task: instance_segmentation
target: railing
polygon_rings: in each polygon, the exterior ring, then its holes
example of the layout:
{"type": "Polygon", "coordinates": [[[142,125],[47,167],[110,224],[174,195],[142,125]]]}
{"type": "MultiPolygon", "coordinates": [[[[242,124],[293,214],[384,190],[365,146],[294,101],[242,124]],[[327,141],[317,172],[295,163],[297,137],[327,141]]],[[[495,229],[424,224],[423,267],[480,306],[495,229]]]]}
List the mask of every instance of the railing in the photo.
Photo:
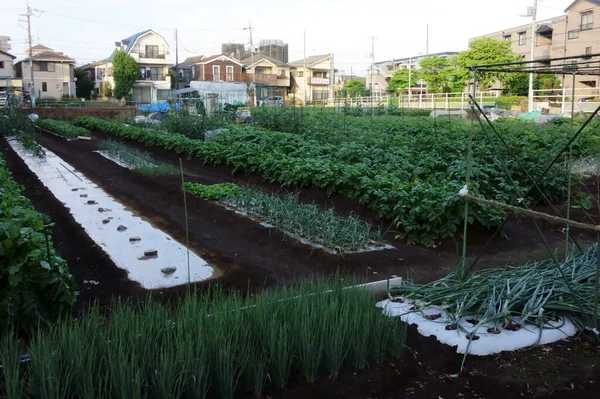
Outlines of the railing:
{"type": "Polygon", "coordinates": [[[310,79],[309,84],[314,85],[329,85],[330,81],[330,79],[328,78],[314,77],[310,77],[310,79]]]}
{"type": "Polygon", "coordinates": [[[139,58],[150,59],[164,59],[166,58],[166,54],[164,53],[160,53],[148,52],[150,53],[143,52],[139,52],[139,58]]]}
{"type": "Polygon", "coordinates": [[[600,104],[600,88],[576,88],[574,92],[572,88],[559,88],[553,89],[534,90],[533,96],[534,100],[534,110],[548,109],[553,114],[561,114],[566,116],[570,116],[573,109],[575,113],[582,112],[586,113],[593,112],[600,104]]]}
{"type": "Polygon", "coordinates": [[[165,81],[166,79],[166,75],[164,74],[155,74],[147,73],[144,75],[145,74],[140,75],[140,77],[136,80],[151,81],[165,81]]]}
{"type": "MultiPolygon", "coordinates": [[[[401,108],[422,109],[469,109],[469,95],[466,93],[447,93],[427,94],[422,93],[409,95],[405,94],[398,96],[380,93],[374,93],[373,97],[335,98],[335,106],[349,106],[354,107],[358,106],[367,107],[371,107],[384,106],[391,103],[398,104],[401,108]]],[[[488,91],[484,92],[477,92],[476,97],[482,107],[487,107],[496,106],[499,94],[497,91],[488,91]]]]}

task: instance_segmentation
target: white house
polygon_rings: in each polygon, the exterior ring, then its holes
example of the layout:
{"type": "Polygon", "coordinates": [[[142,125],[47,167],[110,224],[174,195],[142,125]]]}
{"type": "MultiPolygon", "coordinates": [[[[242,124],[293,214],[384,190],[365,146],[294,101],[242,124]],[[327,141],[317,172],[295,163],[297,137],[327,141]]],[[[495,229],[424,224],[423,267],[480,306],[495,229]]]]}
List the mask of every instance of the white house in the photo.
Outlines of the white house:
{"type": "MultiPolygon", "coordinates": [[[[43,45],[36,45],[31,48],[34,80],[33,96],[41,100],[47,99],[60,100],[63,95],[75,96],[76,92],[76,87],[74,74],[75,60],[63,54],[43,45]]],[[[26,57],[15,64],[16,73],[16,77],[22,79],[23,90],[27,92],[31,92],[31,81],[30,58],[26,57]]],[[[29,54],[29,49],[27,49],[25,54],[29,54]]]]}
{"type": "Polygon", "coordinates": [[[16,78],[13,67],[13,62],[16,57],[7,52],[0,50],[0,91],[6,90],[7,88],[22,89],[22,81],[20,78],[16,78]]]}
{"type": "Polygon", "coordinates": [[[292,84],[291,85],[296,101],[309,103],[333,101],[334,95],[333,91],[334,81],[333,77],[334,73],[333,54],[326,54],[308,57],[288,64],[291,66],[292,84]]]}
{"type": "Polygon", "coordinates": [[[92,79],[95,83],[96,92],[101,97],[106,97],[114,88],[114,79],[112,71],[112,62],[116,51],[122,51],[134,58],[139,66],[140,74],[133,86],[132,95],[134,103],[151,103],[162,100],[166,100],[171,87],[171,79],[169,73],[169,64],[166,57],[169,53],[169,46],[165,39],[160,35],[152,30],[145,30],[115,43],[116,48],[109,58],[86,65],[84,68],[88,70],[92,79]]]}

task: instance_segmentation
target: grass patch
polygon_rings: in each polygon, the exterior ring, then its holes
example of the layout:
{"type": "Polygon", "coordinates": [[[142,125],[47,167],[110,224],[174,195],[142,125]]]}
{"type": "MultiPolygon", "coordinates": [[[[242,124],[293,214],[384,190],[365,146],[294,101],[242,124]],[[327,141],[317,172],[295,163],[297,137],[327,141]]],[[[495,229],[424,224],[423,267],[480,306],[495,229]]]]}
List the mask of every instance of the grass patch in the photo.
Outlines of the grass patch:
{"type": "Polygon", "coordinates": [[[127,165],[138,173],[149,176],[172,175],[178,172],[174,166],[156,161],[151,155],[151,154],[126,145],[118,141],[110,140],[102,140],[99,144],[99,149],[111,157],[116,159],[121,163],[127,165]]]}
{"type": "Polygon", "coordinates": [[[273,195],[250,187],[241,187],[231,183],[211,185],[204,185],[197,183],[185,183],[183,189],[201,198],[219,201],[273,226],[284,233],[304,238],[327,248],[336,250],[340,252],[355,251],[382,244],[383,240],[381,232],[373,229],[371,224],[360,220],[356,215],[341,217],[335,214],[332,208],[324,209],[314,204],[306,204],[300,203],[296,194],[273,195]]]}
{"type": "Polygon", "coordinates": [[[244,297],[217,289],[199,296],[189,294],[178,307],[148,300],[142,309],[121,301],[113,304],[111,314],[102,316],[97,306],[81,318],[65,320],[34,335],[26,348],[10,334],[5,337],[0,346],[3,350],[2,360],[8,368],[2,375],[0,396],[9,393],[38,398],[51,397],[204,398],[208,394],[224,398],[258,396],[268,384],[285,388],[292,377],[312,382],[319,372],[335,377],[341,365],[400,356],[404,347],[405,325],[397,319],[385,317],[375,306],[375,300],[371,292],[363,288],[344,288],[340,278],[336,277],[302,282],[281,289],[257,292],[244,297]],[[20,365],[15,361],[24,350],[33,357],[28,365],[20,365]],[[381,337],[396,344],[381,347],[381,337]],[[364,348],[371,355],[363,359],[364,348]]]}

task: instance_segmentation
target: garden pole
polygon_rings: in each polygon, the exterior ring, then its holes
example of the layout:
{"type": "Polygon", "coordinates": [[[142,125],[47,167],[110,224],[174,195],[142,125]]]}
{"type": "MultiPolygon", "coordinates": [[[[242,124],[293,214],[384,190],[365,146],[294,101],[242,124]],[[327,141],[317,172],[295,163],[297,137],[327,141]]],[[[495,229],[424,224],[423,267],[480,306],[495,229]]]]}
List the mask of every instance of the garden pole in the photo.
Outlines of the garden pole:
{"type": "MultiPolygon", "coordinates": [[[[571,166],[573,145],[571,144],[569,147],[569,154],[567,160],[567,174],[568,172],[567,188],[566,218],[569,219],[570,217],[571,197],[571,193],[572,175],[570,170],[571,166]]],[[[570,129],[572,135],[574,132],[574,120],[575,116],[574,112],[575,102],[575,95],[576,75],[574,72],[572,75],[572,79],[571,114],[570,129]]],[[[566,225],[565,252],[565,256],[567,256],[569,252],[569,246],[570,226],[566,225]]]]}

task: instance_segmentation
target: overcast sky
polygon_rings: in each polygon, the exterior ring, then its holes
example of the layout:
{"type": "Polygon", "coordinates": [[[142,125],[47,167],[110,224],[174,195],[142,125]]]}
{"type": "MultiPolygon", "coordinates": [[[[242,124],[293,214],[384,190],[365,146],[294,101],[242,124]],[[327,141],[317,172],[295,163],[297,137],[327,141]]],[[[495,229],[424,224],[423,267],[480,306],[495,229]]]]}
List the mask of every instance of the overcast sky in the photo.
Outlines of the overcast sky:
{"type": "MultiPolygon", "coordinates": [[[[370,63],[371,37],[375,36],[375,61],[426,53],[426,25],[429,24],[429,52],[459,51],[468,47],[468,38],[531,22],[522,16],[534,0],[388,0],[352,2],[345,0],[298,0],[294,1],[256,0],[201,1],[179,0],[31,0],[30,5],[37,10],[32,18],[32,34],[35,44],[40,43],[77,59],[78,65],[109,56],[116,42],[138,31],[150,28],[164,36],[170,46],[170,61],[175,62],[175,29],[179,29],[179,53],[180,61],[191,55],[220,53],[222,42],[249,43],[249,31],[245,29],[251,20],[255,45],[262,39],[281,39],[288,43],[290,62],[303,57],[303,32],[306,32],[306,56],[333,52],[336,67],[341,71],[364,74],[370,63]]],[[[27,34],[26,24],[19,22],[25,12],[26,0],[2,0],[0,34],[12,37],[12,53],[21,59],[24,55],[27,34]]],[[[572,0],[539,0],[538,20],[561,15],[572,0]]]]}

